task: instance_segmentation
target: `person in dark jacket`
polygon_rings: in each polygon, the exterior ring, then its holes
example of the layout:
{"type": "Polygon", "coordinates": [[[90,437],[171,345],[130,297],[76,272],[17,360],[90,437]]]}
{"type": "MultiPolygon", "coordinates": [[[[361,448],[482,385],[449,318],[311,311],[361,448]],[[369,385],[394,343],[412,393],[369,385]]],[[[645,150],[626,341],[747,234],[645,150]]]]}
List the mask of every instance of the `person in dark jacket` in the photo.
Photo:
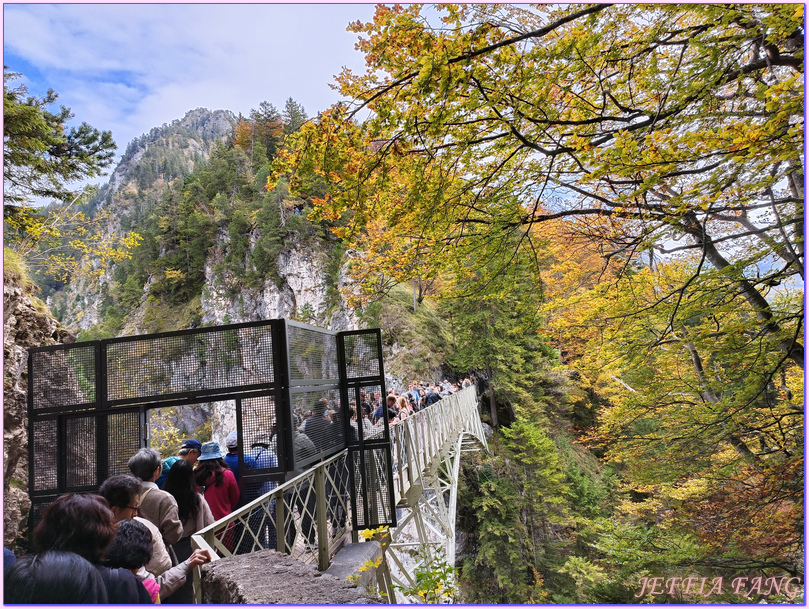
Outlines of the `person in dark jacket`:
{"type": "Polygon", "coordinates": [[[424,400],[425,407],[428,407],[441,400],[441,396],[436,391],[434,386],[430,386],[424,400]]]}
{"type": "Polygon", "coordinates": [[[105,604],[109,602],[105,583],[95,566],[74,552],[48,551],[39,554],[24,556],[5,572],[4,581],[4,603],[9,604],[48,604],[71,605],[105,604]]]}
{"type": "Polygon", "coordinates": [[[109,604],[151,604],[151,598],[143,584],[127,569],[113,569],[103,566],[101,561],[106,549],[115,537],[115,529],[112,512],[103,498],[93,494],[67,494],[59,497],[46,509],[40,522],[34,530],[33,536],[35,549],[40,553],[52,550],[70,552],[80,555],[95,566],[104,583],[109,604]]]}
{"type": "Polygon", "coordinates": [[[313,442],[318,452],[322,452],[328,449],[332,444],[334,439],[333,435],[332,422],[325,415],[328,408],[328,403],[326,399],[322,398],[315,403],[311,410],[311,416],[306,419],[303,431],[313,442]]]}

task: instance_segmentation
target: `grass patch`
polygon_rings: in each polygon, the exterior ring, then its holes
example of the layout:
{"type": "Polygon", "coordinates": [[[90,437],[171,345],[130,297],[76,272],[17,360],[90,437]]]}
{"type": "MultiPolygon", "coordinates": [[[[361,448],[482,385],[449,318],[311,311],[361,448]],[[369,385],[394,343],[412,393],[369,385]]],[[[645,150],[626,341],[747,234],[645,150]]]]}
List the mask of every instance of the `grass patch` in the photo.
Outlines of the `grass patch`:
{"type": "Polygon", "coordinates": [[[4,259],[3,263],[4,278],[4,282],[15,282],[25,289],[33,290],[34,285],[29,275],[27,266],[21,256],[15,251],[7,247],[4,247],[4,259]]]}
{"type": "Polygon", "coordinates": [[[148,333],[156,333],[184,329],[198,325],[201,318],[201,296],[196,296],[182,306],[161,301],[151,295],[147,300],[144,318],[144,330],[148,333]]]}
{"type": "Polygon", "coordinates": [[[452,334],[447,321],[441,318],[437,311],[437,304],[430,299],[423,300],[414,313],[413,308],[412,288],[406,284],[402,284],[392,289],[386,298],[380,300],[378,318],[383,334],[383,342],[388,345],[397,344],[404,349],[386,360],[386,370],[407,382],[414,380],[434,381],[442,366],[452,345],[452,334]]]}

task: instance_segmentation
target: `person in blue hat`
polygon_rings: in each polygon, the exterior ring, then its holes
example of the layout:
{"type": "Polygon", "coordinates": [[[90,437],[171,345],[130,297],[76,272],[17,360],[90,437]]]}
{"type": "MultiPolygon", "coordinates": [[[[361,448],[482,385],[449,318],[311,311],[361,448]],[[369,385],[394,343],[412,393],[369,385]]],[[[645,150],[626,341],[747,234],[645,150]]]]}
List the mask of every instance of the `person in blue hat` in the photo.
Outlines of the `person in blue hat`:
{"type": "Polygon", "coordinates": [[[215,521],[223,518],[232,512],[238,505],[240,492],[234,474],[228,467],[224,460],[224,454],[219,444],[214,441],[203,443],[194,476],[197,486],[204,490],[204,496],[210,507],[215,521]]]}
{"type": "Polygon", "coordinates": [[[200,441],[192,438],[184,441],[179,451],[177,456],[168,457],[163,463],[163,471],[156,481],[158,488],[163,489],[165,484],[166,478],[171,467],[174,463],[181,459],[188,461],[193,466],[197,461],[201,453],[201,449],[202,445],[200,441]]]}

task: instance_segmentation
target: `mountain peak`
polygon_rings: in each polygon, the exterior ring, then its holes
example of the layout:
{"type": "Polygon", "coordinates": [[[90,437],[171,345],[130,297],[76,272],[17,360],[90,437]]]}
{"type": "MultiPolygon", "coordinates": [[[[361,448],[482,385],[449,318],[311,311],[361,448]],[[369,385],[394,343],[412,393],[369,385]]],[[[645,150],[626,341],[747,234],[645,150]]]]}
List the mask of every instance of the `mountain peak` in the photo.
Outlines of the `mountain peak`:
{"type": "Polygon", "coordinates": [[[225,110],[211,111],[205,108],[197,108],[189,111],[181,118],[154,128],[129,143],[120,161],[112,173],[108,183],[102,187],[91,205],[92,209],[111,205],[116,194],[126,191],[134,192],[148,190],[189,174],[199,162],[207,159],[214,144],[231,136],[237,118],[232,112],[225,110]]]}

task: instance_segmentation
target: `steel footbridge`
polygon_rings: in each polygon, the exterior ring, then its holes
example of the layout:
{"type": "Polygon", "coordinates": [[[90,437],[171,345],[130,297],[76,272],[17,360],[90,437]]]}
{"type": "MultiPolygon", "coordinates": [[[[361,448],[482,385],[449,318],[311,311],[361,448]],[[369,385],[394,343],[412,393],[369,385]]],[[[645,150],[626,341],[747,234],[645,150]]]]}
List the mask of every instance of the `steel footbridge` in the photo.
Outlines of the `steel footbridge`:
{"type": "MultiPolygon", "coordinates": [[[[390,426],[393,498],[396,514],[396,526],[382,527],[390,535],[382,535],[387,570],[376,579],[390,600],[417,602],[416,598],[403,598],[396,590],[416,588],[415,571],[424,556],[429,555],[454,566],[456,542],[455,528],[460,464],[464,453],[488,448],[478,409],[476,391],[474,385],[442,399],[433,405],[390,426]]],[[[357,543],[362,538],[350,527],[352,509],[388,504],[384,462],[365,463],[376,473],[365,497],[350,497],[350,491],[358,487],[348,484],[350,457],[347,449],[314,466],[194,535],[191,541],[195,547],[209,550],[214,559],[270,548],[290,553],[301,561],[317,564],[322,571],[328,568],[332,557],[347,543],[357,543]]]]}
{"type": "Polygon", "coordinates": [[[382,585],[393,601],[395,590],[415,587],[414,572],[423,553],[455,565],[455,520],[460,462],[464,452],[486,448],[474,387],[468,387],[395,424],[384,417],[381,425],[367,428],[361,417],[369,404],[383,404],[386,394],[380,329],[336,332],[288,320],[278,319],[41,347],[29,350],[28,385],[30,529],[34,529],[48,504],[61,494],[94,492],[112,475],[128,473],[127,460],[142,447],[154,447],[166,457],[179,449],[162,441],[160,431],[165,411],[210,412],[213,438],[221,442],[235,428],[237,433],[242,507],[193,536],[192,545],[209,550],[215,559],[271,548],[325,569],[343,545],[360,543],[360,531],[384,531],[382,585]],[[268,450],[270,458],[246,462],[246,456],[268,450]]]}

